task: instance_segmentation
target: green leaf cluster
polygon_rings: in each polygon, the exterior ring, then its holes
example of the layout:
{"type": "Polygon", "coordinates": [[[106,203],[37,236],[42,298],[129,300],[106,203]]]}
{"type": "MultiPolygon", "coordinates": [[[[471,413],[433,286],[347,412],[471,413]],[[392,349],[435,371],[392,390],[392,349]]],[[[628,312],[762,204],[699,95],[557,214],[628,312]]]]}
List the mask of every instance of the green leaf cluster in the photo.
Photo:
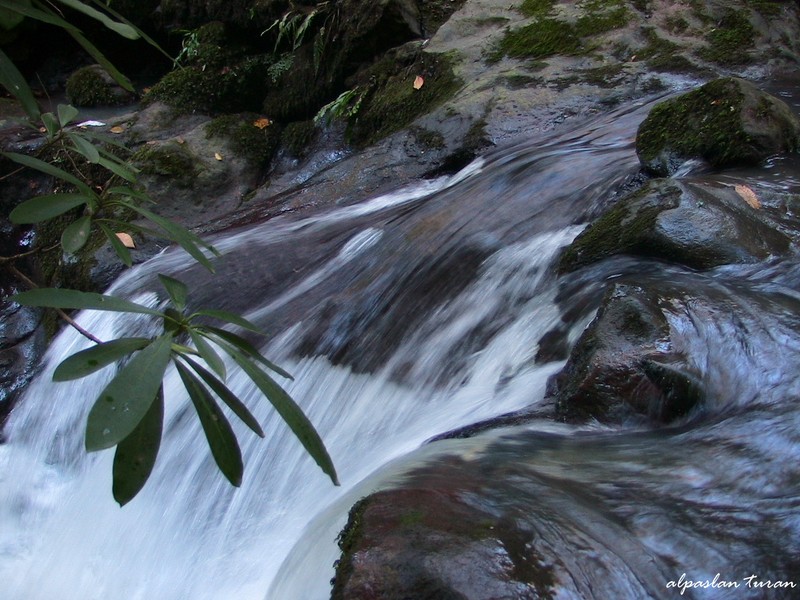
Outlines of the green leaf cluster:
{"type": "Polygon", "coordinates": [[[163,275],[158,276],[169,297],[169,308],[157,310],[117,297],[55,288],[42,288],[20,293],[13,298],[22,305],[70,309],[99,310],[150,315],[162,321],[164,331],[155,338],[129,337],[112,340],[73,354],[59,364],[53,375],[53,381],[67,381],[81,378],[121,361],[123,365],[99,395],[89,413],[84,446],[90,452],[116,447],[113,471],[113,495],[122,506],[141,490],[151,473],[160,444],[164,409],[163,379],[169,364],[174,365],[196,411],[216,464],[232,485],[240,486],[243,475],[243,462],[238,442],[229,421],[219,403],[223,404],[258,436],[264,437],[264,432],[246,405],[226,386],[227,368],[222,355],[226,355],[239,366],[270,402],[316,462],[334,483],[338,483],[334,466],[318,433],[293,399],[271,376],[270,372],[289,378],[289,374],[265,358],[249,340],[233,331],[209,324],[218,321],[260,334],[260,330],[251,322],[236,314],[214,309],[187,310],[188,288],[179,280],[163,275]]]}

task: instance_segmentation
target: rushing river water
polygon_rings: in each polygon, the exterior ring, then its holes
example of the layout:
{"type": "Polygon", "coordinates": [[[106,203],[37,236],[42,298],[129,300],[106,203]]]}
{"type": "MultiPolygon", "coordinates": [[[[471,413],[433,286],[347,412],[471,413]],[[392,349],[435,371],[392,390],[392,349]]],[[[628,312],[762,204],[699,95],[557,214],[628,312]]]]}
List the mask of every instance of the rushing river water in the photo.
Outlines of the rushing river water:
{"type": "MultiPolygon", "coordinates": [[[[337,552],[335,537],[354,501],[406,470],[444,452],[464,458],[492,450],[517,475],[494,495],[545,498],[528,518],[550,519],[556,529],[577,516],[571,507],[555,518],[559,498],[551,482],[569,478],[624,506],[643,496],[651,510],[636,513],[637,527],[673,552],[692,545],[691,519],[704,520],[702,497],[715,496],[717,521],[730,506],[743,534],[730,540],[713,527],[700,528],[703,536],[718,536],[705,558],[725,556],[728,542],[747,560],[748,542],[774,553],[768,536],[780,530],[787,552],[799,556],[797,411],[782,400],[797,394],[795,337],[756,317],[763,308],[757,286],[796,289],[789,270],[778,267],[777,284],[745,269],[723,275],[749,283],[730,286],[706,277],[703,284],[741,311],[754,343],[743,350],[741,340],[709,317],[705,338],[687,334],[684,344],[704,344],[729,367],[705,369],[716,389],[738,386],[737,398],[760,398],[758,424],[744,418],[733,422],[739,439],[759,439],[764,446],[720,455],[714,448],[731,442],[730,428],[720,421],[667,438],[659,432],[611,433],[600,427],[577,428],[545,423],[474,438],[423,444],[442,433],[536,405],[544,396],[546,382],[564,363],[534,364],[538,342],[570,308],[577,314],[567,338],[574,343],[603,293],[601,283],[565,301],[551,267],[559,252],[638,169],[632,140],[648,106],[610,114],[576,131],[500,150],[475,162],[459,174],[302,219],[284,217],[227,234],[214,242],[223,253],[216,276],[208,277],[181,252],[170,251],[129,272],[114,288],[144,303],[159,303],[154,273],[167,273],[189,282],[196,304],[241,311],[272,334],[264,353],[294,374],[287,387],[318,429],[336,465],[343,486],[334,488],[247,380],[233,373],[228,383],[261,421],[267,438],[261,441],[235,422],[246,465],[242,488],[232,489],[217,470],[175,373],[168,374],[165,437],[153,477],[139,496],[121,510],[111,498],[111,452],[86,456],[81,446],[86,412],[111,374],[105,371],[74,383],[50,383],[50,372],[65,355],[85,346],[85,339],[66,330],[50,348],[44,369],[10,417],[0,455],[0,595],[3,600],[251,600],[304,600],[327,597],[337,552]],[[713,474],[685,462],[687,447],[715,465],[713,474]],[[537,466],[509,456],[523,446],[535,447],[537,466]],[[768,518],[781,524],[763,531],[746,520],[768,518]],[[761,427],[777,435],[754,437],[749,429],[761,427]],[[701,509],[680,511],[675,504],[693,502],[701,509]],[[620,484],[610,491],[603,482],[616,479],[620,484]],[[780,482],[768,475],[787,472],[780,482]]],[[[657,575],[633,547],[615,548],[612,582],[627,582],[616,598],[637,597],[639,578],[657,575]]],[[[145,319],[83,313],[81,323],[101,338],[153,328],[145,319]]],[[[699,280],[645,263],[624,266],[626,277],[651,277],[696,290],[699,280]]],[[[598,504],[587,538],[625,539],[614,530],[612,516],[598,504]]],[[[763,185],[794,185],[780,165],[755,175],[763,185]]],[[[619,275],[608,265],[596,273],[599,282],[619,275]]],[[[786,558],[773,572],[783,576],[796,564],[786,558]]],[[[787,320],[796,300],[787,301],[787,320]]]]}

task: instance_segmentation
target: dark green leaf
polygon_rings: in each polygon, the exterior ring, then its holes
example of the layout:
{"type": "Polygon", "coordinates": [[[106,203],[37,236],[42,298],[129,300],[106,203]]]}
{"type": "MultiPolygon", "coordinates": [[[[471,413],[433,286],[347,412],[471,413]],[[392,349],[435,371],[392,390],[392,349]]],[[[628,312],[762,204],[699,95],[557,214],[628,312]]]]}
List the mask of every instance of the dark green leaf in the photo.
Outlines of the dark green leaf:
{"type": "Polygon", "coordinates": [[[82,378],[101,369],[134,352],[142,349],[150,344],[151,340],[147,338],[119,338],[78,352],[70,356],[60,363],[53,373],[53,381],[67,381],[82,378]]]}
{"type": "Polygon", "coordinates": [[[178,310],[183,310],[185,307],[188,294],[188,290],[185,284],[182,282],[166,275],[158,274],[158,277],[161,283],[166,290],[172,302],[178,310]]]}
{"type": "Polygon", "coordinates": [[[61,245],[65,252],[72,254],[76,252],[82,248],[88,240],[90,234],[92,219],[88,214],[79,218],[64,229],[61,236],[61,245]]]}
{"type": "Polygon", "coordinates": [[[92,0],[94,4],[100,6],[119,21],[124,22],[132,26],[138,34],[141,37],[149,44],[157,50],[168,60],[175,66],[177,66],[177,62],[154,40],[150,37],[142,30],[136,27],[122,15],[114,10],[109,4],[108,0],[92,0]]]}
{"type": "Polygon", "coordinates": [[[66,127],[70,123],[78,116],[79,112],[75,107],[71,105],[59,104],[57,108],[58,120],[62,128],[66,127]]]}
{"type": "Polygon", "coordinates": [[[226,377],[226,368],[224,362],[214,348],[198,333],[194,330],[190,330],[190,335],[195,346],[200,355],[212,369],[224,380],[226,377]]]}
{"type": "Polygon", "coordinates": [[[69,133],[68,136],[73,143],[75,150],[87,159],[91,164],[98,164],[101,159],[98,149],[90,142],[78,134],[73,133],[69,133]]]}
{"type": "Polygon", "coordinates": [[[49,137],[52,138],[59,132],[60,128],[58,121],[53,113],[48,112],[41,114],[41,119],[44,124],[47,131],[49,137]]]}
{"type": "Polygon", "coordinates": [[[40,288],[19,293],[11,297],[13,301],[26,306],[33,306],[68,309],[76,309],[99,310],[145,314],[162,317],[163,313],[118,297],[58,288],[40,288]]]}
{"type": "Polygon", "coordinates": [[[249,377],[264,394],[307,451],[321,468],[331,479],[335,485],[339,485],[334,465],[319,435],[312,424],[292,398],[270,377],[251,362],[242,353],[234,352],[232,355],[234,359],[249,377]]]}
{"type": "Polygon", "coordinates": [[[127,24],[114,21],[105,14],[77,0],[60,0],[58,1],[100,22],[108,28],[121,36],[131,40],[140,38],[137,32],[134,28],[127,24]]]}
{"type": "MultiPolygon", "coordinates": [[[[6,31],[10,31],[22,22],[25,16],[15,11],[9,10],[4,8],[0,8],[0,29],[5,29],[6,31]]],[[[18,0],[18,2],[22,2],[24,5],[29,6],[30,0],[18,0]]]]}
{"type": "Polygon", "coordinates": [[[126,186],[116,186],[109,189],[108,193],[112,195],[119,195],[125,197],[129,197],[134,198],[145,201],[154,202],[145,193],[138,191],[126,186]]]}
{"type": "Polygon", "coordinates": [[[48,8],[47,11],[32,7],[30,4],[17,2],[19,0],[0,0],[0,7],[16,12],[37,20],[58,26],[68,31],[76,30],[76,27],[58,16],[48,8]]]}
{"type": "Polygon", "coordinates": [[[248,427],[260,437],[264,438],[264,433],[259,423],[240,399],[222,382],[196,362],[184,356],[183,358],[200,376],[203,380],[248,427]]]}
{"type": "Polygon", "coordinates": [[[201,264],[213,273],[214,271],[213,265],[210,261],[200,249],[200,247],[204,247],[213,253],[218,256],[219,254],[213,247],[191,232],[173,222],[163,218],[148,210],[131,202],[123,201],[119,203],[128,207],[140,214],[163,229],[169,238],[177,243],[201,264]]]}
{"type": "Polygon", "coordinates": [[[130,92],[134,92],[134,89],[130,81],[120,72],[116,68],[88,39],[86,39],[80,31],[76,29],[68,29],[67,32],[86,50],[88,54],[92,56],[96,62],[100,64],[103,68],[121,87],[130,92]]]}
{"type": "Polygon", "coordinates": [[[209,444],[213,456],[219,468],[232,485],[237,487],[241,485],[243,470],[241,452],[231,426],[218,406],[202,383],[185,367],[180,362],[174,361],[180,376],[194,405],[209,444]]]}
{"type": "Polygon", "coordinates": [[[20,103],[28,116],[33,120],[38,120],[40,115],[40,109],[31,89],[25,79],[5,53],[0,48],[0,84],[8,90],[20,103]]]}
{"type": "Polygon", "coordinates": [[[156,339],[149,345],[139,352],[123,367],[101,393],[90,411],[87,423],[85,442],[87,451],[97,451],[116,445],[130,435],[150,408],[160,389],[165,371],[170,359],[172,340],[171,336],[165,335],[156,339]]]}
{"type": "Polygon", "coordinates": [[[2,155],[17,163],[27,167],[32,168],[51,176],[74,185],[87,197],[94,199],[95,195],[87,185],[71,174],[48,163],[31,156],[10,152],[1,152],[2,155]]]}
{"type": "Polygon", "coordinates": [[[44,221],[60,215],[76,207],[87,204],[88,200],[83,194],[52,194],[50,195],[37,196],[18,205],[9,215],[10,220],[16,224],[29,224],[44,221]]]}
{"type": "Polygon", "coordinates": [[[105,156],[101,156],[98,160],[99,164],[126,181],[133,182],[137,180],[135,173],[126,166],[125,166],[118,161],[111,160],[105,156]]]}
{"type": "Polygon", "coordinates": [[[129,250],[116,235],[116,233],[103,223],[98,223],[100,228],[106,236],[115,252],[127,267],[132,267],[132,258],[129,250]]]}
{"type": "Polygon", "coordinates": [[[209,326],[203,326],[197,330],[202,333],[207,332],[212,335],[212,339],[221,340],[237,348],[256,360],[271,370],[293,381],[292,376],[282,368],[265,358],[256,347],[251,344],[248,340],[232,332],[218,328],[209,326]]]}
{"type": "Polygon", "coordinates": [[[199,315],[207,316],[237,325],[243,328],[259,334],[264,335],[263,331],[250,321],[234,313],[228,311],[212,309],[201,309],[194,314],[199,315]]]}
{"type": "Polygon", "coordinates": [[[163,388],[159,388],[156,398],[143,418],[130,435],[119,443],[116,450],[113,465],[113,477],[112,490],[114,498],[122,507],[136,496],[143,487],[151,474],[160,446],[162,434],[164,410],[163,388]]]}

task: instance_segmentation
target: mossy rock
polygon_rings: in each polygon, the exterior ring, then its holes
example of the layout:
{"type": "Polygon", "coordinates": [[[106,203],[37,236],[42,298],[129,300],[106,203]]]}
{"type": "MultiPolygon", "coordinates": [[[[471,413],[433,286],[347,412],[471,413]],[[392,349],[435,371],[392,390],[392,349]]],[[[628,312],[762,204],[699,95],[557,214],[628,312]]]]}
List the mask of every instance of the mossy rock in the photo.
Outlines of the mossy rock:
{"type": "Polygon", "coordinates": [[[248,161],[253,166],[265,167],[269,164],[277,149],[281,138],[281,129],[279,125],[266,118],[254,113],[242,113],[217,117],[206,125],[206,138],[216,137],[225,139],[234,153],[248,161]]]}
{"type": "Polygon", "coordinates": [[[66,83],[66,94],[70,103],[79,107],[113,106],[129,104],[135,100],[135,95],[121,87],[100,65],[89,65],[78,70],[71,74],[66,83]]]}
{"type": "Polygon", "coordinates": [[[750,11],[736,11],[728,8],[718,21],[712,31],[706,36],[707,46],[697,52],[700,57],[711,62],[724,66],[730,66],[748,64],[753,60],[749,52],[755,45],[756,32],[750,20],[750,11]]]}
{"type": "Polygon", "coordinates": [[[747,81],[736,78],[721,78],[706,84],[694,91],[658,104],[639,127],[636,140],[636,150],[644,169],[656,175],[663,176],[671,174],[686,160],[696,158],[705,159],[714,169],[742,165],[757,165],[769,156],[789,151],[796,151],[800,146],[800,121],[784,102],[760,90],[747,81]]]}
{"type": "Polygon", "coordinates": [[[562,274],[617,254],[629,254],[666,260],[696,269],[707,269],[725,264],[758,262],[771,256],[785,254],[790,250],[790,240],[763,212],[749,205],[747,200],[731,187],[718,187],[669,179],[651,180],[641,189],[620,200],[576,238],[563,254],[558,269],[562,274]]]}
{"type": "Polygon", "coordinates": [[[352,119],[348,131],[349,140],[358,147],[366,146],[406,127],[418,117],[429,112],[453,96],[462,87],[462,82],[454,74],[451,61],[448,55],[423,52],[416,43],[388,54],[372,68],[359,74],[353,83],[371,88],[359,109],[352,119]],[[417,89],[414,84],[417,77],[422,77],[423,85],[417,89]]]}
{"type": "Polygon", "coordinates": [[[162,144],[144,146],[132,156],[132,163],[140,169],[143,174],[157,176],[168,179],[173,185],[183,188],[188,188],[192,186],[198,173],[199,159],[184,145],[173,141],[162,144]]]}
{"type": "Polygon", "coordinates": [[[291,155],[295,157],[303,157],[307,154],[309,147],[317,137],[319,131],[312,119],[303,121],[298,121],[287,124],[282,133],[281,138],[281,146],[291,155]]]}

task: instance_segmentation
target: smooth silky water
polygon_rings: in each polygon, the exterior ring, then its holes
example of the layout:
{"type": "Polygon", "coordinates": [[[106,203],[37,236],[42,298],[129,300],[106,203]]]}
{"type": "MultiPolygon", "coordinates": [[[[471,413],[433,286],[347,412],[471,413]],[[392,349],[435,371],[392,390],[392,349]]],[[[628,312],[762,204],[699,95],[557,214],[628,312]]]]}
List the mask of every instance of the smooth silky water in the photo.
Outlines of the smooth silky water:
{"type": "MultiPolygon", "coordinates": [[[[88,343],[69,329],[60,334],[48,352],[42,371],[10,416],[0,454],[0,594],[3,600],[251,600],[310,600],[327,597],[337,551],[335,539],[353,502],[436,455],[450,452],[469,460],[495,446],[535,444],[516,429],[492,431],[468,440],[426,441],[442,433],[538,404],[544,396],[546,382],[564,363],[534,364],[539,338],[562,320],[552,263],[581,227],[639,167],[632,147],[636,127],[650,107],[641,106],[607,115],[575,131],[497,151],[471,164],[462,173],[300,219],[284,217],[224,235],[213,241],[223,253],[216,276],[208,276],[180,251],[169,251],[130,271],[115,284],[114,291],[156,306],[161,300],[154,274],[165,273],[188,281],[196,304],[240,311],[271,333],[263,352],[295,376],[286,386],[320,432],[339,473],[342,487],[334,487],[248,381],[231,368],[228,383],[259,419],[267,436],[262,441],[232,418],[245,460],[244,482],[234,490],[216,469],[199,425],[174,371],[165,383],[167,410],[164,438],[153,476],[138,497],[121,509],[111,497],[111,451],[86,456],[82,444],[86,413],[112,373],[109,369],[75,383],[50,383],[54,365],[88,343]],[[429,264],[441,264],[464,248],[479,253],[479,266],[466,281],[451,282],[458,290],[406,290],[429,264]]],[[[655,462],[645,450],[656,441],[646,433],[617,434],[618,451],[602,451],[584,436],[615,435],[598,426],[579,429],[536,421],[521,429],[542,436],[541,462],[523,467],[534,485],[568,475],[590,484],[608,477],[677,480],[702,488],[705,479],[668,454],[655,462]]],[[[156,325],[141,317],[84,312],[78,320],[100,338],[155,332],[156,325]]],[[[593,316],[588,308],[568,334],[573,342],[593,316]]],[[[775,439],[783,455],[797,453],[793,435],[775,439]]],[[[653,536],[665,529],[661,511],[653,520],[653,536]]],[[[618,276],[613,267],[606,267],[600,281],[618,276]]],[[[665,483],[663,502],[673,502],[674,494],[665,483]]],[[[593,293],[595,305],[603,290],[599,283],[593,293]]],[[[639,268],[654,277],[652,263],[639,268]]],[[[687,335],[686,344],[705,342],[687,335]]]]}

